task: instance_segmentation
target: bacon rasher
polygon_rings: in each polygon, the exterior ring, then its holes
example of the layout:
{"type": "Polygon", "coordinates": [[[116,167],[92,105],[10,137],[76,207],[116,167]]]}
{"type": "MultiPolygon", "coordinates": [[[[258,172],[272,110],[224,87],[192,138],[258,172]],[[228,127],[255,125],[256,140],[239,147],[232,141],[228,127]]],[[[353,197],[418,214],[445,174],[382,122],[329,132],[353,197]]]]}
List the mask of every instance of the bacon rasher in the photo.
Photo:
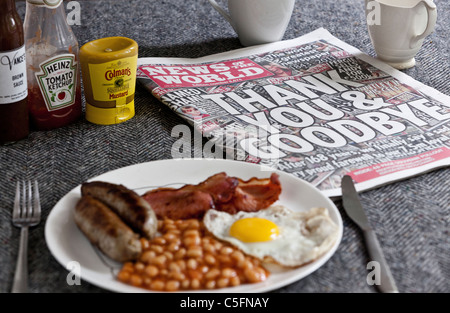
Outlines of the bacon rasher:
{"type": "Polygon", "coordinates": [[[161,188],[150,191],[144,194],[143,198],[149,202],[159,219],[163,218],[178,219],[201,218],[207,210],[212,209],[224,211],[233,214],[241,211],[254,212],[268,207],[277,200],[281,192],[281,186],[278,175],[273,173],[270,178],[263,179],[253,178],[247,181],[244,181],[238,178],[229,176],[225,173],[219,173],[210,177],[204,181],[196,185],[186,185],[178,189],[170,188],[161,188]]]}

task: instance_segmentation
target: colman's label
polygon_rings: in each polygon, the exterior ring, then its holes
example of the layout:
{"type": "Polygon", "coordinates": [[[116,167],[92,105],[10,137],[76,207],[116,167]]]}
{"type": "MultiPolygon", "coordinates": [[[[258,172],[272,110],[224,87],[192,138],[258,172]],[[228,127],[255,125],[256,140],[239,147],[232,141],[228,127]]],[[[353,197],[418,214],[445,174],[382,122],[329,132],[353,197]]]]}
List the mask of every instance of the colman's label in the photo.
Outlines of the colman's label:
{"type": "Polygon", "coordinates": [[[52,58],[40,64],[41,71],[36,74],[36,78],[39,84],[40,89],[46,104],[48,111],[52,111],[73,105],[75,102],[77,78],[78,71],[77,70],[77,64],[75,60],[75,55],[71,54],[63,54],[52,58]]]}
{"type": "Polygon", "coordinates": [[[134,99],[136,80],[137,60],[137,56],[134,57],[124,58],[99,64],[89,64],[89,69],[93,94],[94,100],[107,102],[112,101],[116,101],[116,106],[124,105],[127,103],[127,99],[134,99]]]}

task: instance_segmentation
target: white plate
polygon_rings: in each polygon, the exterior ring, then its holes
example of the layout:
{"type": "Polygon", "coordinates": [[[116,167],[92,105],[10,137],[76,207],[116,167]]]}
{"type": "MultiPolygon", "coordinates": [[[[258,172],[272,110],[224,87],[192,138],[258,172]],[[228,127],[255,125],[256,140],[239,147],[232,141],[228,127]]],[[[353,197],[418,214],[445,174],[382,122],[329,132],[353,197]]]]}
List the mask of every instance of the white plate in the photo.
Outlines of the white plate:
{"type": "MultiPolygon", "coordinates": [[[[99,253],[79,230],[74,222],[73,215],[73,209],[80,196],[80,185],[62,198],[55,206],[48,217],[45,230],[45,236],[48,247],[55,258],[63,267],[74,270],[84,280],[92,284],[105,289],[118,292],[151,292],[146,290],[127,285],[116,280],[108,263],[120,269],[120,264],[114,264],[99,253]],[[79,264],[79,268],[72,266],[79,264]]],[[[134,165],[109,172],[89,180],[100,180],[123,185],[141,194],[150,189],[159,186],[178,184],[196,184],[219,172],[225,172],[230,176],[234,176],[246,180],[253,177],[266,178],[275,170],[240,161],[195,159],[193,160],[163,160],[134,165]]],[[[307,210],[313,207],[323,207],[327,208],[333,221],[338,225],[339,235],[334,245],[327,253],[317,260],[300,268],[273,271],[265,282],[254,284],[247,284],[231,288],[214,290],[211,292],[266,292],[280,288],[301,279],[321,267],[335,252],[342,238],[343,226],[341,217],[333,202],[312,185],[285,172],[276,171],[279,175],[282,188],[281,196],[277,203],[285,206],[293,210],[307,210]]]]}

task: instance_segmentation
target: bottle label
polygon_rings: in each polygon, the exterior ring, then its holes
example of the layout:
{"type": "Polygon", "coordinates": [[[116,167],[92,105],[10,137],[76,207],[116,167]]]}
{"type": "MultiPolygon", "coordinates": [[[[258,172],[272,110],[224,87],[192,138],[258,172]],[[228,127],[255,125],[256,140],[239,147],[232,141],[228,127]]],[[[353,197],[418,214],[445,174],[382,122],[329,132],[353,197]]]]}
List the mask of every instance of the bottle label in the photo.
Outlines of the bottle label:
{"type": "Polygon", "coordinates": [[[63,1],[64,0],[27,0],[27,2],[32,4],[40,6],[44,6],[48,8],[52,8],[53,9],[59,7],[63,1]]]}
{"type": "Polygon", "coordinates": [[[136,82],[137,60],[137,56],[115,60],[100,64],[89,64],[89,69],[93,96],[95,101],[116,101],[116,106],[121,106],[133,101],[134,97],[136,82]]]}
{"type": "Polygon", "coordinates": [[[5,52],[0,52],[0,104],[6,104],[20,101],[26,98],[28,94],[26,70],[26,57],[25,46],[22,46],[21,48],[5,52]]]}
{"type": "Polygon", "coordinates": [[[40,64],[40,69],[41,71],[35,74],[48,111],[58,110],[72,105],[75,103],[77,78],[77,63],[76,63],[74,54],[63,54],[52,58],[40,64]]]}

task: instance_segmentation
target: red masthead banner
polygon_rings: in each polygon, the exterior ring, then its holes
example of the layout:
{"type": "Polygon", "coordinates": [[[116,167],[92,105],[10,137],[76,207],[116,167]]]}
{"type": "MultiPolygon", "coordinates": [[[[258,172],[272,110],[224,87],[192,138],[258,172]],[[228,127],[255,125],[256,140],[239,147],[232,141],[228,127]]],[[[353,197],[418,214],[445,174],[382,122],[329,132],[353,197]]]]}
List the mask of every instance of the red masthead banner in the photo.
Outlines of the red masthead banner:
{"type": "Polygon", "coordinates": [[[236,83],[244,81],[274,76],[274,74],[266,69],[262,66],[257,64],[249,59],[241,59],[239,60],[225,61],[221,63],[188,66],[184,65],[176,66],[157,66],[147,65],[139,67],[142,72],[156,83],[159,87],[164,88],[197,87],[205,87],[236,83]]]}

